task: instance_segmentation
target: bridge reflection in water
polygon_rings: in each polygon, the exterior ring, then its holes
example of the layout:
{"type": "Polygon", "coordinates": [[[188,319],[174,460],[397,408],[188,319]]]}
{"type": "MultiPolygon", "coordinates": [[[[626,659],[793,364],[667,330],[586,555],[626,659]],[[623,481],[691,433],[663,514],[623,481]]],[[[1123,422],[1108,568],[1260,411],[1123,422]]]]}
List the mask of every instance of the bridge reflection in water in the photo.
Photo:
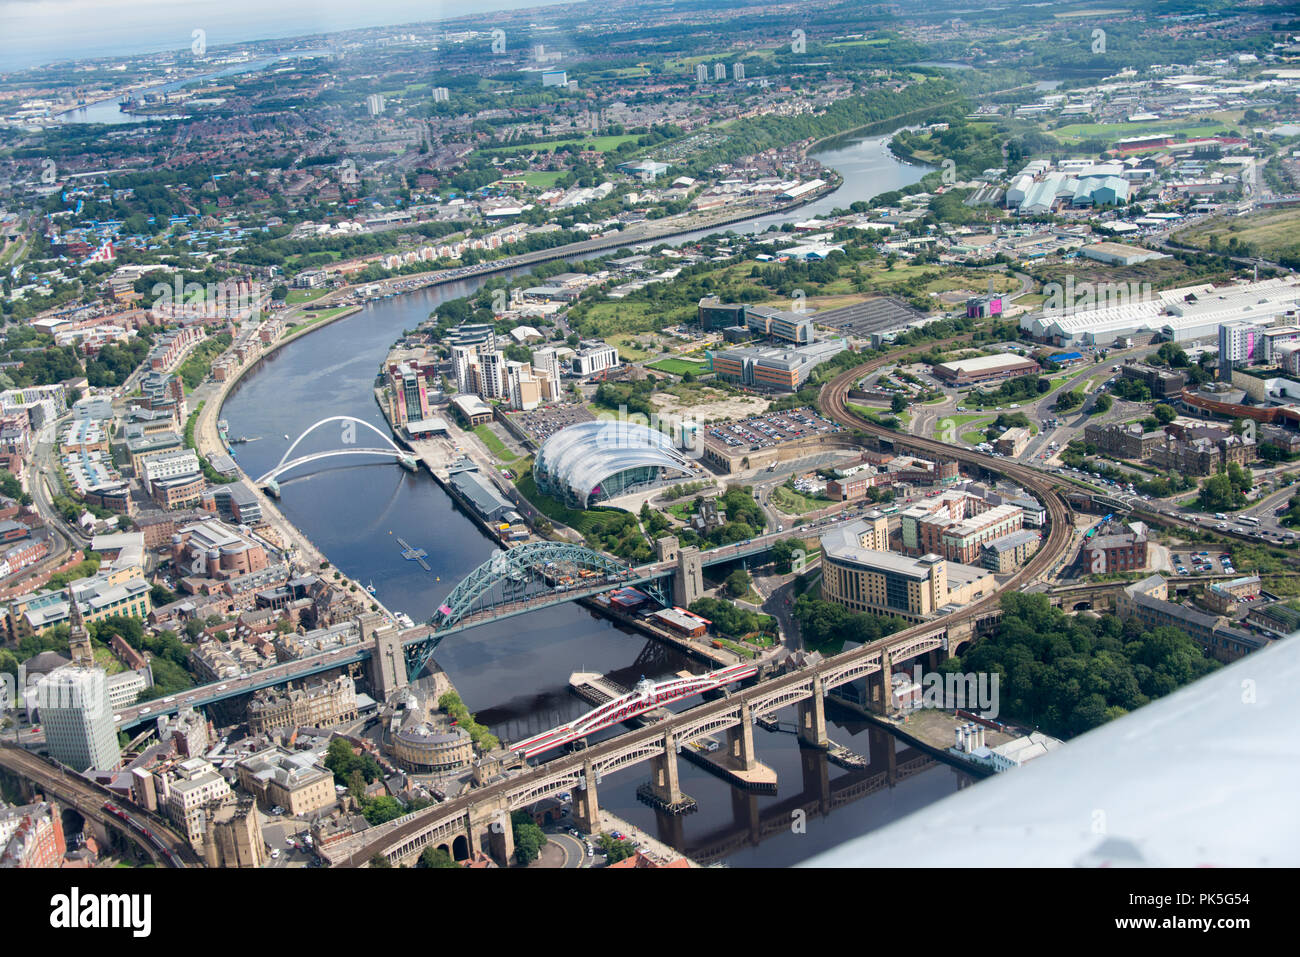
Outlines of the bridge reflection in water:
{"type": "MultiPolygon", "coordinates": [[[[826,750],[799,744],[800,791],[784,798],[761,794],[730,784],[731,821],[702,833],[687,833],[688,818],[655,809],[655,837],[701,864],[715,863],[781,835],[801,834],[816,821],[865,798],[890,790],[897,784],[940,764],[937,759],[902,742],[882,727],[868,726],[866,735],[869,758],[867,767],[832,776],[832,766],[826,750]]],[[[973,780],[957,771],[956,789],[973,780]]],[[[700,818],[690,818],[693,832],[700,818]]],[[[784,776],[781,785],[793,784],[784,776]]],[[[857,747],[863,742],[858,735],[857,747]]]]}

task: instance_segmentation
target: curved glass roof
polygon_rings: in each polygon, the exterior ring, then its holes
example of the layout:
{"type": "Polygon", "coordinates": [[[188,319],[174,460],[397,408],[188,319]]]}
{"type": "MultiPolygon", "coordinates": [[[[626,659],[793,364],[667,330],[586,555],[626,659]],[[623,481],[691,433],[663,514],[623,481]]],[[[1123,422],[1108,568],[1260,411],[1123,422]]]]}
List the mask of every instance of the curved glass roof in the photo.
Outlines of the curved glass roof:
{"type": "Polygon", "coordinates": [[[540,488],[586,505],[592,493],[609,477],[632,468],[651,466],[670,469],[686,474],[691,472],[690,461],[667,435],[642,425],[619,421],[592,421],[569,426],[550,436],[541,446],[534,463],[534,474],[540,488]]]}

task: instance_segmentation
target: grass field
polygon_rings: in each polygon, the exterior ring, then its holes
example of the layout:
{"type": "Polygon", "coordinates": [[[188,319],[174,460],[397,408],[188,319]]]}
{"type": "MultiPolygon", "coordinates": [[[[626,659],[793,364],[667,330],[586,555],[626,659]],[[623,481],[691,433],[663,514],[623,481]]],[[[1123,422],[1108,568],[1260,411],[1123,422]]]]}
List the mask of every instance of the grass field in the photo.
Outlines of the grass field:
{"type": "Polygon", "coordinates": [[[708,363],[704,361],[694,361],[678,358],[666,358],[647,364],[647,368],[677,375],[683,375],[687,373],[699,374],[708,370],[708,363]]]}
{"type": "Polygon", "coordinates": [[[508,449],[498,436],[485,424],[474,426],[472,431],[487,447],[493,456],[500,461],[505,461],[510,455],[508,449]]]}
{"type": "Polygon", "coordinates": [[[339,315],[343,313],[356,308],[355,306],[345,306],[321,310],[311,314],[311,318],[307,319],[306,321],[298,322],[291,327],[286,329],[286,334],[298,331],[339,315]]]}
{"type": "Polygon", "coordinates": [[[616,513],[621,510],[606,508],[595,508],[586,510],[570,509],[551,497],[543,494],[537,488],[531,471],[524,471],[515,483],[519,493],[543,514],[554,522],[567,525],[585,536],[602,526],[612,513],[616,513]]]}
{"type": "Polygon", "coordinates": [[[660,304],[648,302],[623,300],[614,300],[592,304],[581,321],[582,335],[609,339],[618,334],[642,334],[654,332],[662,327],[696,319],[697,307],[693,305],[666,308],[660,304]]]}
{"type": "Polygon", "coordinates": [[[529,144],[513,145],[495,145],[481,148],[478,152],[485,155],[501,155],[525,152],[547,152],[566,145],[586,150],[597,150],[603,153],[611,151],[623,143],[637,140],[639,135],[624,134],[616,136],[580,137],[562,138],[529,144]]]}
{"type": "Polygon", "coordinates": [[[1135,123],[1086,123],[1070,124],[1051,131],[1051,135],[1065,143],[1079,142],[1090,139],[1103,138],[1123,139],[1159,133],[1177,134],[1186,137],[1210,135],[1233,128],[1240,120],[1240,112],[1211,113],[1210,117],[1182,118],[1135,123]]]}
{"type": "Polygon", "coordinates": [[[1175,234],[1175,239],[1208,249],[1212,237],[1217,237],[1221,249],[1228,249],[1229,241],[1234,237],[1241,243],[1248,244],[1253,252],[1275,262],[1281,254],[1300,255],[1300,233],[1297,229],[1297,213],[1293,207],[1235,217],[1218,218],[1175,234]]]}
{"type": "Polygon", "coordinates": [[[286,301],[287,305],[296,305],[314,301],[327,294],[330,290],[326,288],[319,289],[291,289],[288,294],[286,301]]]}
{"type": "Polygon", "coordinates": [[[783,486],[779,486],[772,490],[771,499],[772,504],[782,512],[789,515],[800,515],[826,507],[832,503],[830,499],[818,498],[799,493],[783,486]]]}
{"type": "Polygon", "coordinates": [[[566,175],[566,171],[530,171],[520,175],[509,177],[523,179],[529,186],[541,189],[548,189],[556,185],[559,180],[566,175]]]}

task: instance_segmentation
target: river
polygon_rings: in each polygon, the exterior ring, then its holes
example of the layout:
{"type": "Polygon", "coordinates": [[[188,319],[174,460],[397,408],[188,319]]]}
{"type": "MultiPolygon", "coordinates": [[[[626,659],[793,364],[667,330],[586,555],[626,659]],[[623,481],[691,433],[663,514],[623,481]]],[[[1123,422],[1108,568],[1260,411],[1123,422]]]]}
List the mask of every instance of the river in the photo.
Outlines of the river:
{"type": "MultiPolygon", "coordinates": [[[[454,585],[495,550],[492,544],[428,475],[408,473],[391,464],[358,466],[344,463],[282,482],[281,510],[348,576],[374,585],[382,603],[419,621],[427,619],[454,585]],[[397,536],[427,551],[431,573],[400,557],[397,536]]],[[[576,670],[611,673],[630,686],[641,674],[654,678],[702,667],[571,603],[476,628],[449,639],[434,655],[471,709],[503,739],[519,739],[582,713],[589,707],[568,691],[568,676],[576,670]]],[[[292,439],[319,420],[332,415],[351,415],[388,429],[371,390],[390,345],[444,301],[470,294],[483,282],[477,278],[369,303],[353,316],[328,325],[266,358],[237,385],[221,410],[233,435],[256,438],[235,448],[244,472],[258,476],[275,465],[292,439]]],[[[810,821],[804,833],[793,831],[724,857],[730,864],[789,865],[954,791],[960,775],[939,764],[835,812],[833,828],[810,821]]],[[[904,163],[888,152],[886,135],[829,144],[816,158],[840,171],[845,181],[837,191],[793,212],[730,227],[739,232],[759,231],[774,223],[803,220],[918,181],[928,168],[904,163]]],[[[699,800],[701,810],[680,820],[686,848],[732,819],[732,787],[683,760],[680,765],[684,790],[699,800]]],[[[755,730],[760,757],[781,774],[780,795],[758,797],[760,811],[799,792],[800,753],[793,735],[755,730]]],[[[645,772],[640,769],[611,776],[601,787],[601,805],[653,833],[656,829],[655,814],[637,801],[635,791],[645,772]]],[[[868,734],[860,722],[847,720],[830,724],[831,738],[866,754],[868,734]]],[[[331,425],[303,443],[298,453],[339,446],[331,425]]],[[[849,773],[831,767],[832,779],[849,773]]]]}

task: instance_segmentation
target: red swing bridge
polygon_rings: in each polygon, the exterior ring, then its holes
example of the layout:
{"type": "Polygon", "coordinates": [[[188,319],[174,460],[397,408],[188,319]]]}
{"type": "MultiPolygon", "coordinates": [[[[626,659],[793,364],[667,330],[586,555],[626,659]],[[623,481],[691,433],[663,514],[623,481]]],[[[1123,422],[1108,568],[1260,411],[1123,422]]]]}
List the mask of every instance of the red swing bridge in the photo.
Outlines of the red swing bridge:
{"type": "Polygon", "coordinates": [[[759,671],[754,664],[735,664],[699,676],[677,677],[656,682],[642,678],[630,692],[603,704],[569,723],[510,745],[510,749],[527,759],[581,739],[587,735],[633,718],[669,703],[716,689],[756,676],[759,671]]]}

